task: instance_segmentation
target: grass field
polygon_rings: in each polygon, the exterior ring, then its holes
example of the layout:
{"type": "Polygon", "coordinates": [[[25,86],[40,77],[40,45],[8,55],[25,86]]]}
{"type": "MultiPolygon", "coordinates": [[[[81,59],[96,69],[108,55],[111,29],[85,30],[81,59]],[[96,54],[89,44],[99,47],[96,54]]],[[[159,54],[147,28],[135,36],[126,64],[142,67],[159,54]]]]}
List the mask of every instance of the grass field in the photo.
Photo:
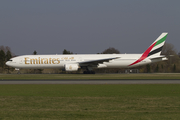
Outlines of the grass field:
{"type": "Polygon", "coordinates": [[[0,74],[0,80],[5,79],[180,79],[180,73],[164,73],[160,74],[161,73],[157,74],[0,74]]]}
{"type": "Polygon", "coordinates": [[[21,120],[19,119],[27,120],[25,119],[32,120],[57,120],[62,119],[70,120],[74,119],[79,120],[93,120],[91,119],[100,120],[141,120],[178,120],[180,117],[180,85],[171,84],[169,85],[159,85],[0,85],[0,120],[21,120]]]}

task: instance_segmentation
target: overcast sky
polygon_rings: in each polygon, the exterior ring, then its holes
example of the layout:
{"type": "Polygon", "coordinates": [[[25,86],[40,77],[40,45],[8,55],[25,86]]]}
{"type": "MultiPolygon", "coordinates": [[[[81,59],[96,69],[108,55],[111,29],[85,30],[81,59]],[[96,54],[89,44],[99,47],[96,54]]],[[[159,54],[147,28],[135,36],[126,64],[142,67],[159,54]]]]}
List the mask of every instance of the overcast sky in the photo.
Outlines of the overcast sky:
{"type": "Polygon", "coordinates": [[[108,48],[113,47],[117,49],[122,53],[143,53],[162,32],[169,32],[166,42],[173,44],[177,51],[180,52],[180,6],[180,0],[0,0],[0,45],[9,46],[14,54],[18,55],[31,54],[36,50],[38,54],[62,54],[63,49],[66,49],[74,53],[81,54],[94,54],[99,53],[108,48]]]}

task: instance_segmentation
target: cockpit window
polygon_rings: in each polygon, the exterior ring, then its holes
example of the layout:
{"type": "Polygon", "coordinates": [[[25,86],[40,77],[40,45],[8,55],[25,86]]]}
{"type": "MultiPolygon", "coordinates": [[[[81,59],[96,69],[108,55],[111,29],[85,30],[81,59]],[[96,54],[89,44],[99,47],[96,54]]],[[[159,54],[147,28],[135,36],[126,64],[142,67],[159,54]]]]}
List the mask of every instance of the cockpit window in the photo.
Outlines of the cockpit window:
{"type": "Polygon", "coordinates": [[[8,60],[12,62],[14,60],[8,60]]]}

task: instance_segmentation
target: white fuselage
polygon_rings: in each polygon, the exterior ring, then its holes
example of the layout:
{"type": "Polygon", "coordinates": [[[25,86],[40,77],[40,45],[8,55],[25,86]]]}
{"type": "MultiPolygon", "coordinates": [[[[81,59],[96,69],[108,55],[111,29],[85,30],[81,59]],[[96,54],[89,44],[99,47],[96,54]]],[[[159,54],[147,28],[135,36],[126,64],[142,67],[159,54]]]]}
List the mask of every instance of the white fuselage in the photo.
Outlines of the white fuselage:
{"type": "Polygon", "coordinates": [[[152,63],[152,62],[156,62],[166,60],[168,59],[166,57],[161,55],[161,52],[165,42],[168,33],[162,33],[149,47],[144,53],[140,54],[91,54],[73,55],[75,54],[67,55],[28,55],[20,56],[10,59],[7,63],[6,61],[6,65],[19,69],[20,68],[30,68],[34,69],[47,68],[59,68],[64,69],[67,71],[76,71],[79,69],[84,69],[84,68],[90,71],[94,68],[126,68],[139,66],[152,63]]]}
{"type": "Polygon", "coordinates": [[[110,60],[109,62],[103,62],[96,66],[98,68],[124,68],[135,67],[141,65],[148,64],[152,62],[151,60],[147,58],[140,62],[134,65],[130,66],[131,64],[140,58],[142,54],[90,54],[86,55],[25,55],[16,57],[11,59],[12,60],[5,63],[9,66],[16,68],[30,68],[34,69],[47,68],[65,68],[63,67],[67,64],[80,64],[78,63],[94,60],[104,59],[108,58],[117,57],[117,59],[110,60]]]}

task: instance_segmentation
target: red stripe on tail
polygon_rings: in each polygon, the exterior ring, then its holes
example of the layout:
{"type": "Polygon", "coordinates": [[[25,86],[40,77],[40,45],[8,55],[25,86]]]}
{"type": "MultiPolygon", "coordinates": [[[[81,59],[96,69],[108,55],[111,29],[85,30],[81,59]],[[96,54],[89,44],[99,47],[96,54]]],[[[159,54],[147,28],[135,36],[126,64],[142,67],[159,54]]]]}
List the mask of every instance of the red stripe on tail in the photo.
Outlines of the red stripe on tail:
{"type": "Polygon", "coordinates": [[[146,58],[147,58],[148,55],[156,43],[156,42],[150,46],[143,54],[138,60],[128,66],[131,66],[140,62],[146,58]]]}

